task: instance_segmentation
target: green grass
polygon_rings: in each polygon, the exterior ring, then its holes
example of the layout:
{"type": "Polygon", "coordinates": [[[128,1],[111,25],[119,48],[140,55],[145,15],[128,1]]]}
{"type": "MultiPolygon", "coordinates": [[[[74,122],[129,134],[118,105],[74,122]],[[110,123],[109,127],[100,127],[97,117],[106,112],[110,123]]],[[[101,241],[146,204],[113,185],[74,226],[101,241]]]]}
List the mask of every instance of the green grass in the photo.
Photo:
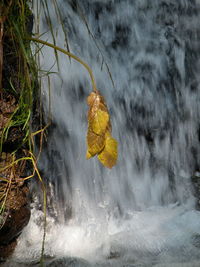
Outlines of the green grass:
{"type": "MultiPolygon", "coordinates": [[[[8,14],[5,20],[4,31],[4,39],[7,41],[3,43],[6,54],[6,58],[8,58],[8,63],[14,61],[15,65],[16,77],[9,76],[5,75],[3,78],[4,84],[3,92],[7,92],[13,94],[16,99],[17,103],[16,109],[10,117],[8,122],[3,131],[0,142],[0,153],[2,152],[2,148],[7,139],[9,135],[10,129],[14,127],[20,127],[24,133],[24,137],[21,143],[18,148],[19,149],[26,147],[31,143],[27,141],[30,137],[30,127],[32,110],[34,98],[37,94],[37,67],[31,52],[30,43],[25,37],[30,34],[27,31],[27,24],[31,14],[28,4],[28,1],[24,0],[19,0],[15,1],[12,1],[7,11],[8,14]],[[7,54],[9,50],[10,54],[7,54]]],[[[32,147],[27,148],[32,150],[32,147]]],[[[13,151],[14,154],[17,151],[13,151]]],[[[6,10],[6,4],[5,7],[6,10]]]]}

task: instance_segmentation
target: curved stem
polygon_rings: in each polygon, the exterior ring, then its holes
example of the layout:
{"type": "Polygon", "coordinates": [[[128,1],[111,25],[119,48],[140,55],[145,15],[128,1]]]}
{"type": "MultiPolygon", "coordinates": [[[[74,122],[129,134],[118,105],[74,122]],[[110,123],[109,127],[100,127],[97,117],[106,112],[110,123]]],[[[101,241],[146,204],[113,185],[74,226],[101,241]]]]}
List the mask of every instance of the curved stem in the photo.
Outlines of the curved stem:
{"type": "Polygon", "coordinates": [[[91,68],[83,61],[78,57],[71,53],[59,47],[47,42],[40,39],[29,37],[30,38],[26,38],[28,39],[35,42],[40,43],[44,45],[48,46],[65,54],[74,59],[84,66],[87,70],[90,76],[92,83],[92,85],[94,92],[97,92],[97,89],[95,81],[91,68]]]}

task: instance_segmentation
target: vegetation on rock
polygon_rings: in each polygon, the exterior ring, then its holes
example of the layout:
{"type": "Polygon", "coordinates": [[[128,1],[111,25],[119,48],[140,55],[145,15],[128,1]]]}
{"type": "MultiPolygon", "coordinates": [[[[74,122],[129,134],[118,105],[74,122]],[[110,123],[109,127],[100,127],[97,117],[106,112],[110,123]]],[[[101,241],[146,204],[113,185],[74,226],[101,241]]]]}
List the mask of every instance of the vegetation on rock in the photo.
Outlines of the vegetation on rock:
{"type": "Polygon", "coordinates": [[[10,255],[15,247],[17,237],[28,222],[30,217],[29,203],[28,198],[29,191],[26,180],[34,176],[29,174],[35,170],[32,162],[34,146],[31,126],[33,106],[36,106],[37,84],[37,70],[30,46],[30,42],[25,37],[31,34],[32,22],[32,15],[27,0],[19,0],[14,1],[10,0],[5,0],[0,2],[0,258],[3,259],[10,255]]]}

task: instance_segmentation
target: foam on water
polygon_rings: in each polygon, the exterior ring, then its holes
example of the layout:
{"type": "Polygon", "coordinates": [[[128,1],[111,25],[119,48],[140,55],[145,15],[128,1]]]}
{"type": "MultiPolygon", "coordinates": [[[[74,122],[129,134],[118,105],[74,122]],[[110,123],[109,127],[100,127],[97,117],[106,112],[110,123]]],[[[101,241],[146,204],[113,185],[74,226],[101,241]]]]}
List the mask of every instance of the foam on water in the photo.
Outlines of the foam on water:
{"type": "MultiPolygon", "coordinates": [[[[95,218],[91,218],[81,224],[78,224],[72,220],[67,225],[63,224],[56,224],[53,219],[48,218],[46,242],[45,243],[45,255],[48,257],[76,257],[86,259],[91,265],[96,262],[105,263],[115,266],[124,262],[127,264],[142,264],[147,266],[160,262],[169,264],[171,262],[190,262],[192,267],[192,262],[196,259],[200,260],[199,253],[199,249],[200,241],[195,238],[200,236],[200,213],[194,210],[186,210],[185,208],[176,206],[170,206],[163,208],[156,207],[143,211],[134,212],[119,220],[110,217],[107,221],[95,218]],[[199,245],[197,245],[196,241],[198,241],[199,245]]],[[[19,239],[17,248],[14,255],[15,260],[21,262],[30,262],[38,259],[41,252],[42,234],[42,212],[33,209],[31,220],[29,224],[23,232],[19,239]]]]}

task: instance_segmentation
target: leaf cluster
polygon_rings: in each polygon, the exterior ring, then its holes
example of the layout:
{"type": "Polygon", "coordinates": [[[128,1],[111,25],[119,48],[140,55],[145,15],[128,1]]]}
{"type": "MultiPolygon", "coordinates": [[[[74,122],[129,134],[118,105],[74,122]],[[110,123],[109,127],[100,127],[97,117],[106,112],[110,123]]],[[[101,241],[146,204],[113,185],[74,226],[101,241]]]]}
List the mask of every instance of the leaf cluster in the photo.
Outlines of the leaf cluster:
{"type": "Polygon", "coordinates": [[[118,145],[116,140],[112,137],[111,132],[112,129],[111,126],[110,118],[107,106],[105,101],[98,91],[93,92],[88,96],[87,101],[89,107],[88,116],[88,122],[87,143],[88,147],[86,157],[88,159],[96,155],[97,155],[100,162],[106,167],[111,168],[116,165],[118,154],[118,145]]]}

